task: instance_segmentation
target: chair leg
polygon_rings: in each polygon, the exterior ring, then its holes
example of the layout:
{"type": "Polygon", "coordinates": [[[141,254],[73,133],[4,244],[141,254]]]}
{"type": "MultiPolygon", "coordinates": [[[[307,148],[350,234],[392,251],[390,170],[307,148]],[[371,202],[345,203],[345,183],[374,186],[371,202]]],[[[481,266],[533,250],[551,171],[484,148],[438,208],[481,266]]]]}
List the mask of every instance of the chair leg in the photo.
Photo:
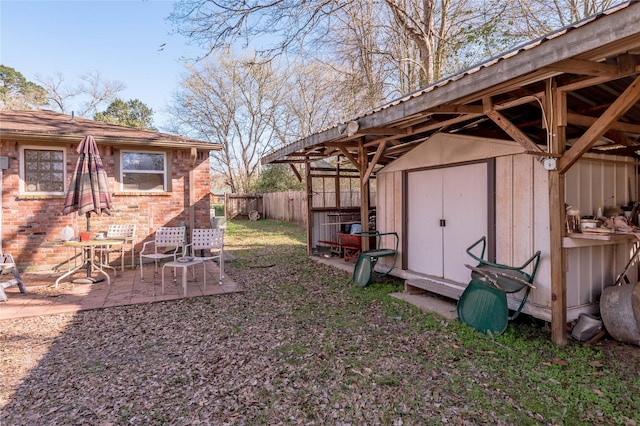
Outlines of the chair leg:
{"type": "Polygon", "coordinates": [[[219,266],[219,273],[220,273],[219,277],[220,285],[222,285],[222,281],[224,277],[224,255],[222,250],[220,251],[219,266]]]}

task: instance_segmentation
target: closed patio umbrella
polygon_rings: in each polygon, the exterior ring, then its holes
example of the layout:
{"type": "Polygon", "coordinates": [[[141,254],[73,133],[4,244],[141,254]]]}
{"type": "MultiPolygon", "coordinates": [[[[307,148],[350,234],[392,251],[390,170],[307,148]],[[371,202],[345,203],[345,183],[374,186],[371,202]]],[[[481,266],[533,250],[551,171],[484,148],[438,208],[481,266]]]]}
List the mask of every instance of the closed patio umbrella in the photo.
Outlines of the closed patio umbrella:
{"type": "MultiPolygon", "coordinates": [[[[96,142],[92,135],[88,135],[83,138],[77,149],[78,155],[77,164],[68,188],[62,213],[67,214],[78,211],[78,215],[85,214],[87,219],[87,232],[91,232],[90,220],[91,212],[100,215],[105,214],[109,215],[112,204],[106,172],[102,162],[96,142]]],[[[91,276],[91,262],[87,264],[87,276],[91,276]]]]}
{"type": "Polygon", "coordinates": [[[102,162],[95,139],[90,135],[84,137],[77,149],[79,155],[77,162],[65,199],[64,207],[62,213],[67,214],[77,211],[79,215],[85,214],[87,218],[87,231],[90,232],[90,214],[93,213],[100,215],[104,213],[109,215],[112,203],[108,185],[107,175],[102,162]]]}

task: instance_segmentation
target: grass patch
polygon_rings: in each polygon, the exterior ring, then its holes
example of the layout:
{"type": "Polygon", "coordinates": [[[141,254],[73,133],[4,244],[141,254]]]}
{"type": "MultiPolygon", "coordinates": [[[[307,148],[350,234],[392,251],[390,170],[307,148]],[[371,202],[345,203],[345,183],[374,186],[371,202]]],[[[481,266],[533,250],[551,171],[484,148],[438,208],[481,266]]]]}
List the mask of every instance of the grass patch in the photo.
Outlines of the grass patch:
{"type": "MultiPolygon", "coordinates": [[[[271,262],[278,265],[269,284],[274,298],[281,297],[291,306],[291,321],[297,328],[298,344],[282,347],[281,355],[299,360],[307,356],[321,356],[322,364],[331,366],[342,365],[344,380],[333,399],[334,404],[353,403],[350,386],[358,385],[373,392],[392,387],[394,396],[378,418],[396,419],[399,399],[406,411],[401,415],[408,423],[423,424],[426,402],[430,413],[443,413],[444,418],[462,413],[474,422],[505,421],[510,424],[584,424],[597,423],[628,424],[638,418],[640,380],[635,369],[633,376],[620,367],[619,361],[606,359],[602,348],[586,346],[572,342],[564,347],[553,345],[547,326],[522,314],[519,322],[511,324],[502,336],[488,336],[478,333],[456,320],[450,321],[436,315],[424,312],[388,295],[402,290],[402,281],[389,278],[363,288],[352,285],[349,275],[314,262],[306,254],[304,229],[291,224],[263,220],[230,222],[228,232],[237,242],[238,267],[249,267],[257,261],[255,247],[262,246],[258,262],[271,262]],[[321,334],[305,338],[305,331],[322,330],[321,334]]],[[[359,418],[359,410],[350,410],[352,418],[359,418]]]]}

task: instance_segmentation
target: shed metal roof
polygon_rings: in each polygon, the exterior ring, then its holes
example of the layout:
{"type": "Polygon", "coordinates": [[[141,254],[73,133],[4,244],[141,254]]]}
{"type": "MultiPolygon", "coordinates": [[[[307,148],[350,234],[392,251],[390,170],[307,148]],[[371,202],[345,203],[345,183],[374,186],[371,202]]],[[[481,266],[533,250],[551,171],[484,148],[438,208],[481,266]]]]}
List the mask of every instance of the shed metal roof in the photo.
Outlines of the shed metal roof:
{"type": "MultiPolygon", "coordinates": [[[[427,139],[437,131],[513,140],[513,134],[520,132],[532,141],[531,150],[545,150],[547,140],[543,103],[550,78],[565,92],[568,113],[566,127],[567,144],[571,145],[634,81],[640,73],[640,2],[629,1],[533,41],[521,45],[507,52],[356,117],[351,120],[359,125],[355,133],[346,132],[344,124],[336,125],[278,149],[262,158],[262,163],[282,162],[297,163],[335,156],[356,158],[360,145],[364,146],[366,155],[377,160],[377,165],[385,165],[406,153],[418,143],[427,139]],[[511,125],[516,131],[508,133],[511,125]]],[[[640,146],[640,106],[637,102],[616,121],[591,151],[605,151],[621,155],[635,155],[640,146]]]]}

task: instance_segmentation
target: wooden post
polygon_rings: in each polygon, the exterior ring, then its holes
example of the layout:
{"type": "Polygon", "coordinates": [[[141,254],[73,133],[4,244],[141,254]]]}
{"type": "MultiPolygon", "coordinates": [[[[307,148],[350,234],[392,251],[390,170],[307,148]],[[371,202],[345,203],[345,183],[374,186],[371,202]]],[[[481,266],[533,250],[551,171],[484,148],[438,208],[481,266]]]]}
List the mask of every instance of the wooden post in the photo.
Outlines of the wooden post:
{"type": "MultiPolygon", "coordinates": [[[[368,165],[367,153],[362,138],[359,143],[358,151],[359,163],[359,170],[361,197],[360,216],[361,220],[362,232],[369,232],[368,223],[369,201],[369,191],[370,187],[369,182],[369,178],[365,179],[368,165]]],[[[369,250],[369,238],[362,238],[362,250],[369,250]]]]}
{"type": "MultiPolygon", "coordinates": [[[[551,325],[553,343],[564,346],[567,342],[566,319],[567,319],[566,272],[564,267],[566,260],[566,253],[562,246],[562,240],[565,230],[565,174],[557,169],[549,171],[549,209],[550,243],[551,295],[551,314],[552,318],[551,325]]],[[[565,93],[557,91],[555,80],[547,83],[545,103],[547,121],[546,126],[548,132],[551,154],[563,154],[565,145],[566,111],[565,93]],[[550,112],[555,111],[556,115],[550,112]]]]}
{"type": "Polygon", "coordinates": [[[309,161],[305,161],[305,179],[307,202],[307,228],[306,226],[307,234],[307,254],[310,255],[312,254],[312,246],[313,242],[312,240],[313,218],[312,211],[313,199],[312,201],[313,193],[311,173],[311,165],[309,161]]]}

